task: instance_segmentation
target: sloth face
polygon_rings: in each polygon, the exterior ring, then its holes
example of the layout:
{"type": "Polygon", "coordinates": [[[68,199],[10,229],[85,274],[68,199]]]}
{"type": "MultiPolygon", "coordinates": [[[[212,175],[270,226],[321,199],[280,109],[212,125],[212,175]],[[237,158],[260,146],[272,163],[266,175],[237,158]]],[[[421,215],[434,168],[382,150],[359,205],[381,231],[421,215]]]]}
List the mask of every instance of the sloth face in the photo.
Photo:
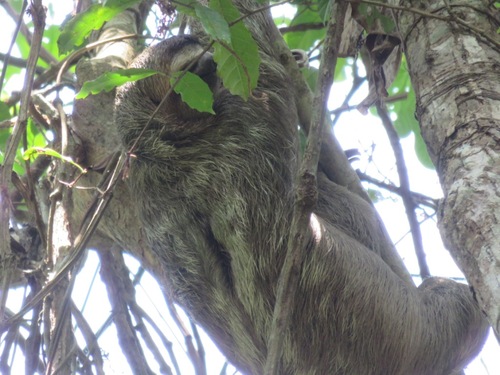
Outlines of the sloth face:
{"type": "MultiPolygon", "coordinates": [[[[216,73],[217,66],[213,59],[212,53],[208,52],[203,52],[204,49],[197,39],[191,36],[180,36],[170,38],[148,49],[137,58],[132,65],[132,67],[144,67],[160,71],[166,75],[156,75],[137,82],[136,87],[144,96],[144,100],[149,100],[152,105],[158,106],[170,88],[170,77],[174,73],[188,69],[192,73],[196,74],[204,81],[205,81],[216,97],[222,88],[221,82],[216,73]]],[[[183,102],[179,95],[172,91],[162,108],[162,112],[169,111],[176,114],[180,120],[190,120],[207,117],[208,114],[199,112],[191,108],[183,102]]]]}

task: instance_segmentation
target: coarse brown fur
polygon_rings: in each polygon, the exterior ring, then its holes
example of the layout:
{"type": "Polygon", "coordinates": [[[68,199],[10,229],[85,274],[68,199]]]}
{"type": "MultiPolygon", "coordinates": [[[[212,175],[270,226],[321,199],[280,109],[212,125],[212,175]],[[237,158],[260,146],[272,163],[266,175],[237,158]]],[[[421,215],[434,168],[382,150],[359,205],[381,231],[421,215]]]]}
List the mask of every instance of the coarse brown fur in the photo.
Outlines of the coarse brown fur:
{"type": "MultiPolygon", "coordinates": [[[[201,114],[189,108],[173,93],[137,143],[130,171],[129,183],[137,202],[147,237],[170,281],[169,287],[175,298],[208,333],[231,362],[245,374],[262,374],[275,299],[275,289],[287,246],[293,207],[293,189],[297,160],[297,122],[291,85],[282,67],[268,52],[263,51],[258,88],[246,102],[220,87],[209,53],[192,70],[210,84],[215,96],[215,115],[201,114]]],[[[300,282],[292,314],[292,326],[284,344],[280,374],[425,375],[446,375],[461,368],[479,352],[486,334],[487,325],[467,286],[436,278],[427,280],[418,289],[404,280],[381,258],[379,247],[381,235],[378,220],[368,203],[319,174],[319,204],[311,218],[308,246],[303,252],[300,282]]],[[[168,77],[157,75],[143,80],[127,84],[118,91],[116,106],[116,122],[127,150],[134,143],[154,110],[169,88],[168,77]]],[[[146,50],[132,66],[159,70],[167,74],[184,68],[203,47],[192,37],[174,37],[146,50]]]]}

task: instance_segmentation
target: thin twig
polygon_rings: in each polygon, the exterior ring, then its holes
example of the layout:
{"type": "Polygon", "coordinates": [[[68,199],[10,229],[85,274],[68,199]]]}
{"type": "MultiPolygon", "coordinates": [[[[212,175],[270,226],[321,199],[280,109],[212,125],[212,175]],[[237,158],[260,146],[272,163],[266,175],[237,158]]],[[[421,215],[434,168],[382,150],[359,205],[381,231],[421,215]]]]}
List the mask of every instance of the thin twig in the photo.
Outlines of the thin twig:
{"type": "MultiPolygon", "coordinates": [[[[353,95],[354,95],[361,86],[367,79],[367,77],[361,77],[359,76],[356,62],[354,62],[352,66],[353,70],[353,77],[354,77],[351,88],[347,95],[346,95],[342,104],[339,108],[349,107],[348,104],[353,95]]],[[[336,114],[336,115],[332,122],[332,126],[333,128],[340,118],[338,114],[342,114],[340,113],[344,112],[335,110],[330,112],[332,114],[336,114]]]]}
{"type": "Polygon", "coordinates": [[[291,32],[302,32],[312,30],[320,30],[325,28],[325,24],[323,23],[303,23],[284,27],[280,27],[279,30],[281,34],[285,34],[291,32]]]}
{"type": "MultiPolygon", "coordinates": [[[[33,310],[33,314],[29,328],[29,335],[26,340],[25,351],[25,361],[26,367],[25,374],[35,374],[40,365],[40,359],[39,355],[41,344],[42,335],[41,334],[39,315],[42,310],[43,306],[40,302],[33,310]]],[[[34,295],[41,290],[42,286],[39,279],[32,277],[29,280],[29,285],[31,290],[27,300],[31,299],[31,294],[34,295]]]]}
{"type": "MultiPolygon", "coordinates": [[[[93,332],[91,327],[85,318],[82,313],[72,300],[71,303],[71,312],[74,319],[77,325],[85,340],[88,351],[88,357],[92,356],[92,361],[95,367],[97,375],[104,375],[104,363],[97,337],[93,332]]],[[[74,354],[74,350],[68,352],[68,357],[71,358],[70,356],[74,354]]],[[[75,344],[75,350],[76,348],[76,342],[75,344]]]]}
{"type": "MultiPolygon", "coordinates": [[[[10,55],[10,51],[6,53],[4,53],[0,52],[0,61],[2,61],[4,66],[4,70],[8,65],[20,68],[25,68],[27,64],[27,60],[22,58],[15,57],[10,55]]],[[[47,69],[40,66],[36,66],[35,70],[37,74],[41,74],[47,69]]],[[[3,81],[5,78],[3,75],[0,82],[0,89],[1,89],[3,81]]]]}
{"type": "MultiPolygon", "coordinates": [[[[30,45],[30,50],[37,42],[37,38],[33,33],[33,36],[31,32],[25,23],[21,22],[21,26],[20,30],[22,35],[26,38],[27,43],[30,45]]],[[[22,14],[18,14],[15,10],[11,5],[9,1],[0,1],[0,5],[4,8],[6,12],[12,19],[16,20],[20,18],[22,20],[22,14]]],[[[38,56],[43,60],[49,65],[57,63],[57,59],[41,45],[38,56]]],[[[33,19],[38,16],[31,13],[33,19]]],[[[45,10],[43,10],[43,11],[45,15],[45,10]]],[[[36,11],[37,9],[33,10],[36,11]]]]}
{"type": "MultiPolygon", "coordinates": [[[[4,56],[3,61],[3,65],[1,74],[0,79],[0,93],[2,92],[6,74],[8,66],[10,61],[15,59],[11,55],[12,49],[14,45],[20,30],[23,23],[22,17],[25,11],[28,1],[24,0],[22,4],[21,14],[17,18],[16,27],[13,35],[7,52],[4,56]]],[[[27,65],[27,61],[24,61],[23,69],[27,65]]]]}
{"type": "Polygon", "coordinates": [[[415,251],[420,269],[421,278],[425,279],[431,275],[425,258],[425,252],[423,246],[421,229],[415,211],[416,206],[411,193],[408,173],[401,144],[400,144],[398,135],[390,118],[386,108],[377,102],[377,112],[385,129],[395,156],[396,161],[396,165],[400,183],[401,195],[410,227],[415,251]]]}
{"type": "Polygon", "coordinates": [[[197,375],[206,375],[207,373],[206,369],[205,356],[205,352],[204,348],[203,343],[199,334],[198,329],[195,323],[190,319],[191,326],[194,338],[197,345],[198,360],[197,375]]]}
{"type": "Polygon", "coordinates": [[[81,229],[76,237],[72,248],[69,252],[67,257],[62,261],[53,279],[47,283],[45,287],[28,303],[14,316],[5,321],[0,323],[0,334],[10,325],[22,319],[24,315],[47,296],[51,292],[73,267],[81,257],[89,240],[101,218],[105,209],[111,200],[114,187],[122,178],[122,174],[127,158],[124,154],[115,153],[109,163],[104,172],[102,180],[90,208],[82,222],[81,229]]]}
{"type": "Polygon", "coordinates": [[[124,40],[126,39],[139,38],[138,34],[126,34],[102,40],[97,41],[89,44],[73,52],[60,62],[53,68],[56,73],[57,71],[56,82],[58,84],[61,82],[63,73],[67,70],[71,63],[72,63],[85,54],[94,49],[105,44],[124,40]]]}
{"type": "MultiPolygon", "coordinates": [[[[391,183],[387,183],[376,179],[362,172],[356,171],[361,181],[364,181],[386,190],[397,195],[402,196],[403,194],[401,187],[396,186],[391,183]]],[[[424,206],[436,211],[438,204],[438,200],[424,195],[416,192],[410,191],[410,193],[414,202],[419,205],[424,206]]]]}
{"type": "Polygon", "coordinates": [[[378,1],[368,0],[347,0],[347,2],[368,4],[385,8],[403,11],[407,11],[416,14],[426,17],[431,18],[447,21],[449,17],[437,15],[420,9],[406,6],[401,6],[392,4],[384,3],[378,1]]]}
{"type": "Polygon", "coordinates": [[[174,321],[181,332],[183,334],[187,351],[187,354],[194,368],[198,368],[199,357],[197,352],[193,344],[192,336],[182,321],[178,313],[175,305],[172,299],[169,295],[165,294],[164,293],[164,297],[171,316],[174,321]]]}
{"type": "Polygon", "coordinates": [[[152,373],[143,351],[129,312],[129,308],[130,290],[127,289],[131,285],[127,270],[123,261],[120,250],[114,248],[103,250],[98,248],[98,253],[101,264],[100,274],[107,288],[109,300],[111,304],[113,312],[113,319],[118,335],[118,340],[133,373],[147,375],[152,373]]]}
{"type": "MultiPolygon", "coordinates": [[[[484,31],[476,27],[469,24],[465,21],[458,17],[454,16],[451,14],[448,16],[442,16],[432,13],[416,8],[404,6],[394,5],[371,0],[361,0],[361,4],[362,3],[373,5],[396,10],[405,11],[420,15],[424,17],[436,19],[448,22],[453,21],[467,28],[473,32],[477,35],[483,38],[495,46],[497,49],[500,48],[500,44],[498,41],[491,37],[484,31]]],[[[359,0],[346,0],[349,2],[355,3],[359,3],[359,0]]],[[[437,12],[445,7],[441,7],[433,11],[437,12]]]]}
{"type": "Polygon", "coordinates": [[[18,119],[15,127],[7,142],[6,150],[4,156],[3,167],[0,174],[0,200],[1,204],[0,211],[0,263],[3,270],[2,275],[2,280],[0,292],[0,319],[3,319],[4,310],[8,293],[8,288],[12,274],[15,267],[9,244],[10,244],[10,235],[9,231],[10,213],[11,204],[8,190],[11,183],[11,176],[17,149],[26,128],[31,92],[35,73],[35,69],[39,54],[45,25],[45,10],[41,0],[34,0],[30,6],[34,27],[33,42],[29,54],[23,90],[21,94],[21,104],[18,119]]]}
{"type": "MultiPolygon", "coordinates": [[[[176,373],[178,375],[182,374],[181,373],[175,354],[173,351],[173,345],[171,341],[167,339],[162,330],[150,316],[134,301],[134,303],[131,309],[137,311],[137,313],[140,313],[141,317],[146,320],[149,325],[153,328],[156,333],[160,338],[161,342],[168,352],[176,373]]],[[[159,359],[158,361],[160,364],[161,362],[159,359]]]]}

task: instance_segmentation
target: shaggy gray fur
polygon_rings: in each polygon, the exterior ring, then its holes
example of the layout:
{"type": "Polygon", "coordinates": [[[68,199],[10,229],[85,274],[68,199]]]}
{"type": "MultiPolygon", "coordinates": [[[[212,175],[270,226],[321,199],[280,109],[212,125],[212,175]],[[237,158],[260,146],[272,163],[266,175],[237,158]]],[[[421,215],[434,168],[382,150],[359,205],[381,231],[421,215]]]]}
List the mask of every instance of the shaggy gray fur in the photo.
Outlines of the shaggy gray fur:
{"type": "MultiPolygon", "coordinates": [[[[170,97],[137,144],[131,164],[129,183],[138,205],[145,232],[170,281],[168,287],[175,299],[209,334],[229,360],[245,374],[262,374],[275,297],[275,291],[288,240],[293,206],[293,185],[297,162],[297,122],[290,83],[281,65],[264,50],[258,87],[247,102],[230,94],[219,85],[209,53],[193,70],[208,82],[215,94],[214,116],[200,113],[188,108],[175,93],[170,97]]],[[[364,201],[319,174],[319,201],[309,228],[310,241],[303,252],[300,284],[292,314],[292,326],[286,337],[281,365],[281,374],[418,375],[445,375],[460,368],[479,352],[488,327],[467,286],[443,279],[429,279],[418,289],[401,278],[379,255],[380,227],[371,207],[364,201]]],[[[119,90],[116,103],[116,122],[126,149],[130,148],[170,86],[167,77],[157,75],[143,80],[127,84],[119,90]]],[[[146,50],[132,66],[156,69],[168,74],[185,67],[203,48],[191,37],[174,37],[146,50]]]]}

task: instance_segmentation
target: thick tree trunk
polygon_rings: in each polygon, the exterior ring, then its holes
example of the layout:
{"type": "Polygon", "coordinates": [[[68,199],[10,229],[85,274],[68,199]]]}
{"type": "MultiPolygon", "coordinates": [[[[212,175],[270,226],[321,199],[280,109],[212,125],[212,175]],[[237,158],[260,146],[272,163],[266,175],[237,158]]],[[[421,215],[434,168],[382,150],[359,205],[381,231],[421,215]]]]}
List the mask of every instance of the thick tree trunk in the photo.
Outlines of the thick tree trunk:
{"type": "MultiPolygon", "coordinates": [[[[492,2],[477,0],[468,2],[465,6],[456,1],[412,1],[412,6],[438,17],[451,20],[434,18],[408,11],[400,13],[398,22],[404,44],[410,73],[417,100],[416,114],[420,122],[422,133],[441,180],[444,196],[440,209],[440,230],[447,246],[474,289],[479,302],[494,328],[500,338],[500,202],[499,188],[500,178],[500,82],[498,75],[500,62],[499,39],[496,31],[499,26],[498,13],[494,13],[492,2]]],[[[409,2],[400,2],[407,7],[409,2]]]]}

